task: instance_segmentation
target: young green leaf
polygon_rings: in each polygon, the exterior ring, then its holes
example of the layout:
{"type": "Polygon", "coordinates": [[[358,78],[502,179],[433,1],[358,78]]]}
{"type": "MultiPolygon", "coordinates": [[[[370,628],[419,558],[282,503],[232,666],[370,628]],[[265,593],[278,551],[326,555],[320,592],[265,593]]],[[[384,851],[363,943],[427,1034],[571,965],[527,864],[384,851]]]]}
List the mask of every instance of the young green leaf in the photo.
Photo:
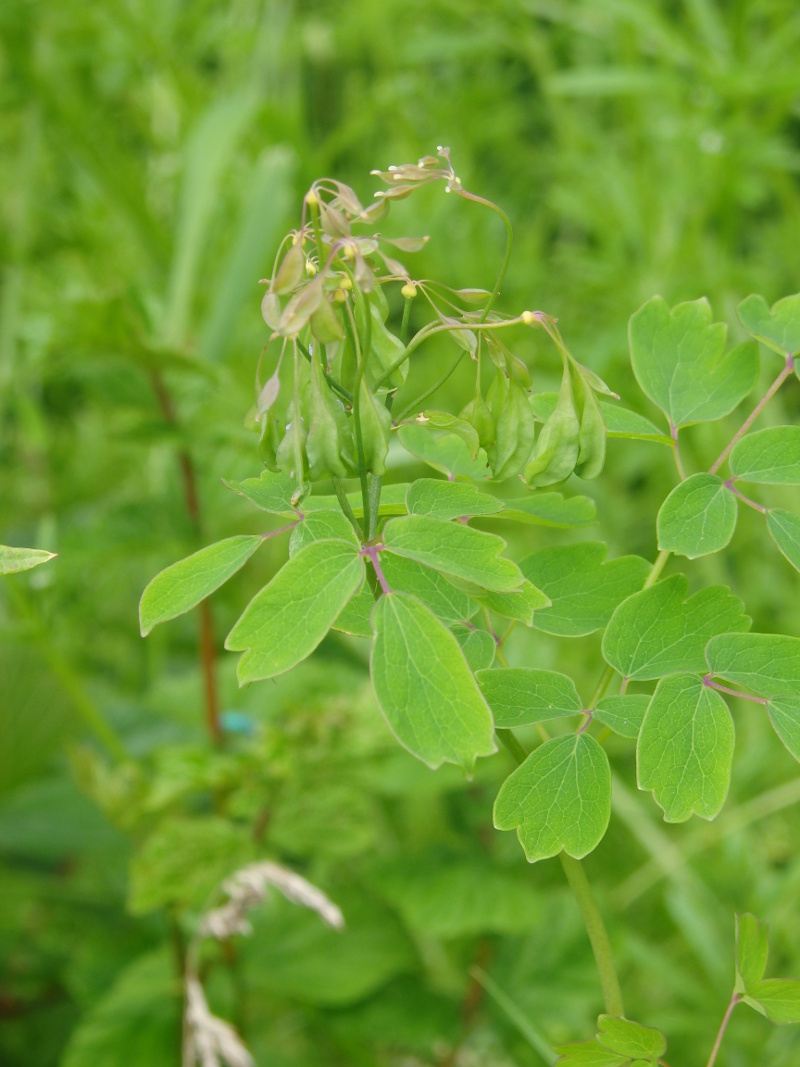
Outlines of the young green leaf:
{"type": "Polygon", "coordinates": [[[290,558],[311,542],[328,539],[336,539],[352,542],[355,547],[360,548],[360,543],[351,524],[340,510],[330,510],[311,511],[292,531],[289,544],[289,552],[290,558]]]}
{"type": "Polygon", "coordinates": [[[21,547],[15,547],[0,545],[0,574],[18,573],[35,567],[55,557],[56,554],[48,551],[21,547]]]}
{"type": "Polygon", "coordinates": [[[456,625],[452,631],[460,646],[467,662],[473,673],[490,668],[495,660],[496,643],[486,630],[470,629],[463,625],[456,625]]]}
{"type": "Polygon", "coordinates": [[[772,508],[768,510],[766,514],[767,527],[773,540],[781,552],[794,568],[800,571],[800,517],[784,510],[772,508]]]}
{"type": "Polygon", "coordinates": [[[476,456],[471,456],[467,445],[458,435],[431,428],[428,424],[413,423],[401,425],[397,431],[397,437],[405,450],[434,469],[452,477],[465,477],[475,481],[485,480],[492,477],[485,450],[481,447],[476,456]]]}
{"type": "Polygon", "coordinates": [[[771,484],[800,485],[800,425],[788,425],[768,428],[748,434],[737,443],[730,455],[730,468],[735,478],[752,483],[771,484]]]}
{"type": "Polygon", "coordinates": [[[385,526],[383,535],[384,543],[388,551],[409,558],[446,574],[466,579],[484,588],[505,592],[520,587],[525,579],[516,564],[500,555],[506,546],[500,537],[458,523],[446,522],[426,516],[410,515],[390,520],[385,526]]]}
{"type": "Polygon", "coordinates": [[[768,923],[759,921],[753,914],[746,913],[736,916],[736,992],[741,994],[763,979],[767,964],[769,948],[768,937],[768,923]]]}
{"type": "Polygon", "coordinates": [[[381,564],[386,579],[391,589],[412,594],[424,604],[447,625],[464,622],[471,618],[477,610],[477,605],[468,593],[456,587],[442,574],[437,571],[409,559],[389,553],[382,553],[381,564]]]}
{"type": "Polygon", "coordinates": [[[657,296],[648,301],[631,317],[629,332],[631,360],[636,378],[645,394],[666,413],[673,426],[677,427],[703,421],[714,421],[729,413],[748,395],[755,385],[759,368],[757,347],[750,341],[725,354],[727,327],[720,323],[712,323],[711,309],[706,298],[680,304],[671,310],[663,299],[657,296]]]}
{"type": "Polygon", "coordinates": [[[722,550],[730,541],[735,529],[738,511],[736,497],[718,476],[706,473],[698,473],[681,482],[669,495],[662,505],[657,518],[658,548],[692,559],[722,550]]]}
{"type": "Polygon", "coordinates": [[[480,491],[473,484],[423,478],[416,481],[409,488],[406,498],[407,509],[410,514],[424,515],[443,520],[495,514],[503,509],[503,502],[488,494],[480,491]]]}
{"type": "Polygon", "coordinates": [[[354,544],[339,540],[314,541],[287,561],[271,582],[252,599],[226,639],[225,647],[232,651],[243,651],[237,671],[240,684],[273,677],[287,671],[309,655],[318,646],[352,596],[356,593],[364,579],[364,564],[354,544]]]}
{"type": "Polygon", "coordinates": [[[295,486],[294,481],[285,474],[268,471],[263,471],[259,478],[251,478],[240,481],[222,481],[226,486],[238,494],[245,497],[262,510],[288,518],[297,518],[297,512],[292,503],[295,486]]]}
{"type": "Polygon", "coordinates": [[[653,1064],[666,1052],[667,1044],[665,1037],[659,1030],[645,1026],[624,1018],[601,1014],[598,1019],[598,1031],[596,1038],[599,1044],[618,1054],[634,1059],[640,1059],[653,1064]]]}
{"type": "Polygon", "coordinates": [[[743,685],[759,695],[768,698],[789,694],[800,695],[800,638],[773,634],[725,633],[711,638],[706,649],[706,659],[711,673],[735,684],[743,685]]]}
{"type": "Polygon", "coordinates": [[[768,347],[786,357],[800,350],[800,294],[789,296],[778,301],[770,309],[762,296],[752,294],[738,305],[737,314],[741,323],[745,330],[768,347]]]}
{"type": "Polygon", "coordinates": [[[402,745],[434,770],[444,762],[455,763],[471,773],[477,757],[491,755],[495,750],[492,717],[455,637],[421,602],[405,593],[393,592],[381,597],[374,609],[372,620],[375,636],[371,658],[371,675],[378,704],[390,728],[402,745]]]}
{"type": "Polygon", "coordinates": [[[773,727],[779,738],[793,757],[800,762],[800,695],[787,695],[772,697],[766,704],[768,714],[773,727]]]}
{"type": "Polygon", "coordinates": [[[649,588],[634,594],[618,606],[610,620],[602,641],[602,649],[605,660],[625,677],[643,680],[660,678],[666,675],[705,669],[705,647],[710,638],[716,634],[749,630],[750,619],[744,612],[744,605],[723,586],[706,587],[686,600],[688,582],[684,575],[674,575],[649,588]]]}
{"type": "Polygon", "coordinates": [[[639,735],[644,717],[651,698],[649,694],[625,694],[604,697],[599,701],[593,714],[593,718],[607,726],[620,736],[632,739],[636,739],[639,735]]]}
{"type": "Polygon", "coordinates": [[[751,986],[743,1000],[762,1014],[775,1024],[787,1024],[800,1022],[800,980],[792,979],[764,979],[751,986]]]}
{"type": "Polygon", "coordinates": [[[262,535],[239,535],[215,543],[168,567],[153,578],[142,593],[139,609],[141,635],[146,636],[159,623],[172,619],[190,610],[217,589],[243,566],[263,541],[262,535]]]}
{"type": "Polygon", "coordinates": [[[572,679],[555,671],[529,668],[506,668],[498,670],[483,670],[476,673],[477,680],[492,711],[496,726],[502,728],[513,728],[578,714],[582,711],[582,704],[572,679]]]}
{"type": "Polygon", "coordinates": [[[596,520],[596,511],[594,503],[590,498],[583,496],[564,498],[560,492],[537,492],[527,497],[507,502],[505,508],[494,517],[529,524],[540,525],[558,528],[581,527],[592,525],[596,520]]]}
{"type": "Polygon", "coordinates": [[[608,757],[596,740],[587,734],[572,734],[550,739],[533,752],[503,784],[494,805],[494,825],[501,830],[516,830],[529,863],[559,854],[563,850],[576,859],[582,858],[597,846],[605,833],[610,816],[611,778],[608,757]]]}
{"type": "Polygon", "coordinates": [[[639,789],[652,791],[655,800],[663,810],[666,822],[685,822],[693,813],[711,821],[718,813],[727,797],[734,746],[734,725],[726,704],[718,692],[705,686],[699,677],[689,674],[678,674],[660,680],[647,709],[637,743],[637,771],[639,789]]]}
{"type": "Polygon", "coordinates": [[[549,633],[565,636],[582,636],[604,628],[618,604],[641,587],[650,569],[650,564],[639,556],[627,556],[604,563],[608,546],[597,541],[544,549],[526,558],[520,565],[523,574],[551,600],[551,607],[536,611],[534,627],[549,633]]]}

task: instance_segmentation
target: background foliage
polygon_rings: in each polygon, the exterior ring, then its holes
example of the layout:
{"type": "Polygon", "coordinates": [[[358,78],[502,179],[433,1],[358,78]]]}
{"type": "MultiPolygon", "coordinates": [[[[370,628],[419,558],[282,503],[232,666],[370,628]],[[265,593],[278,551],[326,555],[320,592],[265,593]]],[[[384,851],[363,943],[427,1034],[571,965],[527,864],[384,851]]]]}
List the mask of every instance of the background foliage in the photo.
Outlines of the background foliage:
{"type": "MultiPolygon", "coordinates": [[[[511,310],[537,306],[556,316],[572,351],[647,415],[627,368],[627,318],[656,291],[672,303],[705,295],[738,337],[732,307],[753,290],[771,301],[797,289],[800,236],[800,16],[791,0],[546,2],[535,0],[317,3],[110,0],[100,5],[9,0],[0,7],[0,192],[3,208],[0,331],[0,542],[57,550],[57,560],[0,586],[0,1060],[14,1067],[158,1067],[178,1062],[177,961],[193,917],[217,881],[241,864],[266,854],[301,869],[344,909],[349,933],[326,932],[315,917],[276,901],[260,911],[254,936],[212,962],[205,981],[214,1009],[240,1027],[259,1064],[539,1064],[536,1042],[469,973],[477,965],[551,1043],[589,1036],[600,997],[586,936],[557,869],[527,867],[512,836],[491,831],[491,803],[507,767],[489,761],[470,783],[452,766],[432,773],[397,748],[370,699],[362,644],[333,635],[298,672],[240,691],[219,639],[285,549],[272,543],[211,602],[225,747],[212,744],[194,615],[138,638],[137,599],[153,573],[208,541],[259,529],[248,507],[219,482],[258,473],[254,439],[243,423],[264,333],[257,280],[270,273],[275,245],[313,177],[334,174],[369,198],[368,172],[448,144],[466,185],[500,203],[513,219],[517,246],[501,304],[511,310]]],[[[794,765],[762,721],[739,716],[734,789],[716,823],[663,826],[652,803],[615,785],[612,831],[587,863],[612,929],[632,1015],[669,1032],[671,1061],[699,1062],[730,991],[734,909],[770,919],[775,973],[800,973],[798,786],[794,765]]],[[[405,206],[403,230],[432,235],[417,269],[458,286],[491,284],[504,244],[495,219],[430,189],[405,206]]],[[[606,474],[590,485],[612,553],[654,554],[653,515],[675,478],[661,450],[611,443],[606,474]]],[[[730,554],[692,563],[698,581],[734,582],[760,630],[800,634],[800,584],[777,553],[761,553],[759,517],[743,514],[730,554]]],[[[746,1014],[732,1022],[725,1064],[795,1063],[799,1036],[746,1014]]],[[[539,633],[509,642],[511,661],[558,668],[563,645],[539,633]]],[[[600,665],[596,651],[572,642],[570,671],[591,686],[600,665]]],[[[688,431],[684,456],[725,443],[717,427],[688,431]]],[[[540,388],[556,387],[555,366],[524,352],[540,388]]],[[[530,551],[564,539],[525,528],[515,547],[530,551]]],[[[777,400],[775,421],[800,418],[797,390],[777,400]]],[[[448,388],[466,395],[467,377],[454,376],[448,388]]]]}

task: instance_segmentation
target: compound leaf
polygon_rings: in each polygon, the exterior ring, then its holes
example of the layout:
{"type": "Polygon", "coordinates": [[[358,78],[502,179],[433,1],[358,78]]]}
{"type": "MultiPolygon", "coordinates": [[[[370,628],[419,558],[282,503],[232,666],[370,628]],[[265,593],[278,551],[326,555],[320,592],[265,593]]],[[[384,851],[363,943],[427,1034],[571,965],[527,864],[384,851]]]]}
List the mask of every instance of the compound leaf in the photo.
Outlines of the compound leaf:
{"type": "Polygon", "coordinates": [[[587,734],[572,734],[551,739],[535,750],[501,787],[494,806],[494,825],[501,830],[515,829],[528,861],[533,862],[556,855],[563,850],[576,859],[582,858],[597,846],[605,833],[610,816],[611,778],[608,757],[596,740],[587,734]]]}
{"type": "Polygon", "coordinates": [[[770,427],[748,434],[737,443],[730,455],[730,469],[737,479],[753,483],[800,485],[800,425],[786,426],[770,427]]]}
{"type": "Polygon", "coordinates": [[[769,532],[780,551],[795,569],[800,570],[800,517],[781,509],[769,509],[766,514],[767,525],[769,532]]]}
{"type": "Polygon", "coordinates": [[[719,476],[706,473],[698,473],[683,481],[671,492],[662,505],[657,517],[658,548],[692,559],[719,551],[729,543],[734,533],[738,512],[736,499],[719,476]]]}
{"type": "Polygon", "coordinates": [[[142,593],[139,609],[141,635],[145,636],[159,623],[172,619],[190,610],[217,589],[246,563],[263,541],[262,535],[238,535],[210,545],[168,567],[153,578],[142,593]]]}
{"type": "Polygon", "coordinates": [[[705,645],[713,635],[749,629],[750,619],[745,615],[743,603],[726,588],[719,586],[707,587],[686,600],[688,581],[683,575],[675,575],[629,597],[614,611],[603,638],[602,649],[605,660],[625,677],[643,680],[654,679],[684,671],[705,671],[705,645]]]}
{"type": "Polygon", "coordinates": [[[638,737],[644,717],[651,698],[648,694],[631,694],[627,693],[602,698],[598,703],[592,717],[607,726],[617,734],[627,738],[634,739],[638,737]]]}
{"type": "Polygon", "coordinates": [[[444,762],[455,763],[471,773],[477,757],[491,755],[495,750],[492,717],[455,637],[433,613],[413,596],[399,592],[391,592],[381,597],[373,610],[372,622],[375,635],[371,658],[372,682],[381,712],[398,741],[418,758],[435,769],[444,762]]]}
{"type": "Polygon", "coordinates": [[[31,569],[55,557],[56,554],[48,551],[22,547],[15,547],[0,545],[0,574],[17,573],[31,569]]]}
{"type": "Polygon", "coordinates": [[[493,714],[496,727],[513,728],[577,714],[582,711],[582,704],[572,679],[565,675],[554,671],[529,668],[506,668],[502,669],[478,671],[476,677],[493,714]]]}
{"type": "Polygon", "coordinates": [[[629,332],[631,359],[636,378],[646,395],[665,412],[674,427],[718,419],[732,411],[755,386],[759,365],[757,346],[751,342],[740,345],[726,355],[727,326],[713,322],[710,305],[705,298],[680,304],[671,310],[663,298],[655,296],[631,317],[629,332]]]}
{"type": "Polygon", "coordinates": [[[641,1059],[654,1064],[666,1051],[667,1043],[663,1034],[657,1029],[643,1026],[628,1019],[609,1015],[599,1015],[598,1020],[598,1031],[596,1039],[601,1045],[618,1054],[636,1059],[641,1059]]]}
{"type": "Polygon", "coordinates": [[[769,698],[789,694],[800,695],[800,638],[774,634],[725,633],[711,638],[706,649],[706,659],[712,674],[746,687],[761,696],[769,698]]]}
{"type": "Polygon", "coordinates": [[[472,582],[484,588],[505,592],[521,587],[524,578],[516,564],[500,555],[506,546],[500,537],[459,524],[419,515],[410,515],[390,520],[385,526],[383,536],[385,546],[390,552],[409,558],[443,573],[472,582]]]}
{"type": "Polygon", "coordinates": [[[778,300],[770,310],[763,296],[752,294],[739,304],[737,312],[740,321],[745,330],[768,347],[782,355],[788,356],[800,349],[800,293],[778,300]]]}
{"type": "Polygon", "coordinates": [[[769,949],[768,936],[768,923],[759,921],[751,912],[736,916],[736,992],[742,993],[763,979],[767,963],[769,949]]]}
{"type": "Polygon", "coordinates": [[[349,600],[358,590],[364,579],[364,565],[357,548],[351,543],[340,540],[322,540],[310,543],[285,563],[268,585],[253,598],[227,637],[225,647],[232,651],[244,651],[237,672],[240,684],[279,675],[303,660],[316,648],[333,625],[349,600]]]}
{"type": "Polygon", "coordinates": [[[470,516],[495,514],[503,509],[503,502],[479,489],[470,483],[445,481],[430,479],[419,479],[410,486],[406,498],[408,512],[411,514],[424,515],[443,520],[447,520],[470,516]]]}
{"type": "Polygon", "coordinates": [[[726,704],[718,692],[705,686],[699,677],[688,674],[680,674],[660,680],[650,702],[639,735],[637,750],[638,785],[641,790],[652,790],[655,800],[663,810],[666,822],[683,822],[694,813],[710,821],[719,813],[728,792],[734,745],[734,725],[726,704]]]}
{"type": "Polygon", "coordinates": [[[641,587],[650,569],[650,564],[639,556],[627,556],[603,563],[608,547],[599,541],[544,549],[526,558],[520,565],[523,574],[551,600],[551,606],[537,611],[533,625],[540,630],[561,636],[582,636],[604,628],[617,605],[641,587]]]}

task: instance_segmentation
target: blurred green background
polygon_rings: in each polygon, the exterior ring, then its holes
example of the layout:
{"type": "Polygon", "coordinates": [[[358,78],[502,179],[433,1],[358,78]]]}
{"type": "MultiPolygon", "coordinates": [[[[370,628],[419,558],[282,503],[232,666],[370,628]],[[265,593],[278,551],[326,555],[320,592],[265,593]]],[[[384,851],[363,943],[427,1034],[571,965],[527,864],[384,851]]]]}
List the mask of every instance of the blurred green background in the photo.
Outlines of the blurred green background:
{"type": "MultiPolygon", "coordinates": [[[[503,205],[515,227],[515,253],[500,304],[507,311],[538,307],[556,316],[573,352],[650,418],[627,365],[627,318],[655,291],[674,301],[705,295],[738,338],[733,307],[751,291],[774,301],[800,287],[800,14],[793,0],[350,0],[349,4],[280,0],[5,0],[0,7],[0,542],[53,549],[58,559],[0,585],[0,1062],[8,1067],[166,1067],[180,1062],[179,970],[185,939],[210,888],[244,861],[270,855],[316,880],[346,911],[347,934],[326,933],[314,916],[274,901],[260,911],[254,936],[208,958],[204,979],[213,1008],[238,1026],[259,1065],[504,1066],[545,1062],[510,1015],[468,973],[480,966],[548,1041],[588,1038],[601,1001],[588,943],[556,864],[528,868],[513,836],[491,831],[491,801],[508,767],[499,755],[467,783],[453,767],[433,774],[397,748],[371,701],[363,642],[331,637],[304,667],[239,693],[222,638],[246,601],[279,564],[286,545],[275,544],[213,599],[210,613],[226,742],[221,751],[210,741],[194,614],[139,639],[137,600],[153,573],[212,539],[259,529],[257,517],[219,481],[258,473],[255,442],[243,423],[266,330],[258,312],[263,278],[311,180],[327,174],[349,182],[366,202],[377,185],[368,173],[448,145],[464,186],[503,205]]],[[[732,984],[733,910],[752,910],[772,922],[774,973],[800,974],[799,790],[795,765],[756,716],[739,714],[734,789],[717,823],[665,827],[649,797],[636,795],[631,745],[609,743],[619,784],[610,833],[587,865],[610,926],[631,1016],[669,1033],[671,1063],[704,1063],[732,984]]],[[[654,446],[614,443],[601,481],[573,487],[597,499],[601,527],[586,534],[525,532],[512,552],[586,535],[652,558],[656,509],[675,480],[670,458],[654,446]]],[[[434,188],[392,209],[400,232],[431,234],[418,271],[458,286],[490,286],[504,247],[497,218],[434,188]]],[[[771,549],[749,511],[728,554],[692,564],[691,576],[733,584],[761,629],[800,634],[800,580],[771,549]]],[[[800,1036],[743,1013],[733,1019],[721,1064],[789,1067],[800,1059],[800,1036]]],[[[563,642],[521,634],[510,648],[515,662],[568,668],[590,691],[600,663],[597,641],[563,642]]],[[[720,450],[724,427],[687,433],[687,463],[697,470],[720,450]]],[[[537,350],[525,353],[539,385],[551,386],[557,368],[537,350]]],[[[782,422],[800,419],[797,383],[773,409],[782,422]]],[[[464,403],[466,380],[455,375],[442,402],[464,403]]]]}

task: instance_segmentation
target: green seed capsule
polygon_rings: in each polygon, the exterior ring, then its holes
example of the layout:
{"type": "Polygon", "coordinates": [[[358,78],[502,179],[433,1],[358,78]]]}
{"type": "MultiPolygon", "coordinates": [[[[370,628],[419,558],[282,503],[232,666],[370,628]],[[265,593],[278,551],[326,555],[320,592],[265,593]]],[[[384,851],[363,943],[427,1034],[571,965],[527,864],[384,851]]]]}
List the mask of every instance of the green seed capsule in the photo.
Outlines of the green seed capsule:
{"type": "Polygon", "coordinates": [[[579,454],[574,473],[584,479],[591,479],[600,474],[604,465],[606,449],[606,428],[602,414],[594,392],[580,371],[573,368],[575,391],[581,409],[579,443],[579,454]]]}
{"type": "Polygon", "coordinates": [[[569,365],[565,362],[561,386],[556,407],[543,426],[536,444],[533,456],[524,471],[524,480],[533,487],[549,486],[565,480],[573,471],[579,455],[580,422],[576,408],[569,365]]]}
{"type": "Polygon", "coordinates": [[[346,442],[349,432],[346,415],[341,405],[332,394],[323,374],[319,359],[314,354],[311,366],[311,382],[309,410],[309,427],[305,445],[309,474],[312,480],[333,476],[341,478],[349,474],[343,454],[349,451],[346,442]]]}
{"type": "Polygon", "coordinates": [[[500,481],[513,477],[519,474],[529,459],[534,446],[535,430],[535,419],[524,388],[518,381],[511,379],[508,385],[506,400],[498,418],[496,426],[496,439],[494,447],[494,479],[500,481]]]}
{"type": "Polygon", "coordinates": [[[359,395],[359,415],[365,463],[368,470],[377,475],[385,474],[385,463],[388,452],[389,434],[391,423],[391,415],[385,407],[369,390],[362,378],[359,395]]]}

